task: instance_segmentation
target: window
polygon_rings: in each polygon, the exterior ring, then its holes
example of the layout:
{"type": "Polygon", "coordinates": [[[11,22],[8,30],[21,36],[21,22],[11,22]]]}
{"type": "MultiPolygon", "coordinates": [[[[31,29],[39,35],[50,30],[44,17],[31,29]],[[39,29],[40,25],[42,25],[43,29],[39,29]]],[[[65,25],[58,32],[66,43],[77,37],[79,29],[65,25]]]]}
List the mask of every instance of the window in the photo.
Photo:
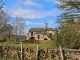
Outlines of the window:
{"type": "Polygon", "coordinates": [[[33,36],[33,32],[31,32],[31,36],[33,36]]]}
{"type": "Polygon", "coordinates": [[[38,35],[38,39],[40,39],[40,35],[38,35]]]}
{"type": "Polygon", "coordinates": [[[51,39],[52,35],[50,32],[50,35],[49,33],[51,39]]]}

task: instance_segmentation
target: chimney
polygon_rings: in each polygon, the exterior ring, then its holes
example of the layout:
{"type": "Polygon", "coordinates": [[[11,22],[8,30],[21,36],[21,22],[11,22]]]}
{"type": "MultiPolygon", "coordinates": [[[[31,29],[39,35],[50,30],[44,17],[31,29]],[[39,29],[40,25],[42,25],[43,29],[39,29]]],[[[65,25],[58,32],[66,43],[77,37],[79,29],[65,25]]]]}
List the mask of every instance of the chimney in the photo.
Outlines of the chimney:
{"type": "Polygon", "coordinates": [[[48,25],[48,23],[45,23],[45,29],[47,29],[48,25]]]}

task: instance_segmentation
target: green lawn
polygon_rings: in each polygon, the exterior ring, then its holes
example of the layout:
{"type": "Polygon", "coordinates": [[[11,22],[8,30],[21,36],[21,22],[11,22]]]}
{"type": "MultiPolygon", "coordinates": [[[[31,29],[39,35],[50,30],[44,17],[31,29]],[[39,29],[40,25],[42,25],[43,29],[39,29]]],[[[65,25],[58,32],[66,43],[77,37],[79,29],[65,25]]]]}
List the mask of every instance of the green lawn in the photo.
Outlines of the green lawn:
{"type": "MultiPolygon", "coordinates": [[[[27,44],[27,46],[34,47],[38,46],[37,45],[41,48],[52,48],[53,47],[52,44],[27,44]]],[[[24,43],[24,45],[25,45],[25,44],[24,43]]]]}
{"type": "MultiPolygon", "coordinates": [[[[39,48],[53,48],[53,45],[51,44],[41,44],[31,43],[33,44],[29,43],[31,44],[25,43],[23,43],[23,46],[26,47],[36,47],[38,44],[39,48]]],[[[11,41],[7,42],[0,42],[0,47],[1,45],[4,46],[21,46],[21,44],[17,44],[14,42],[9,42],[11,41]]]]}
{"type": "Polygon", "coordinates": [[[0,60],[13,60],[10,58],[6,58],[0,57],[0,60]]]}

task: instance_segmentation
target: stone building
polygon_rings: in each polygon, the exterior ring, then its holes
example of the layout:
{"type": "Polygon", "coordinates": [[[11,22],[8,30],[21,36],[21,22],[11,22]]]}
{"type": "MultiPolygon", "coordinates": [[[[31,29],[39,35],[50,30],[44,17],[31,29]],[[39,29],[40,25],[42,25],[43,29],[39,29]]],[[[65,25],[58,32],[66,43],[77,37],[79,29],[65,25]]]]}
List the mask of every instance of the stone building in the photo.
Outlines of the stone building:
{"type": "Polygon", "coordinates": [[[50,40],[51,36],[55,34],[53,33],[55,33],[53,28],[48,28],[47,25],[49,24],[45,23],[45,27],[43,28],[30,28],[28,33],[27,36],[27,40],[50,40]]]}

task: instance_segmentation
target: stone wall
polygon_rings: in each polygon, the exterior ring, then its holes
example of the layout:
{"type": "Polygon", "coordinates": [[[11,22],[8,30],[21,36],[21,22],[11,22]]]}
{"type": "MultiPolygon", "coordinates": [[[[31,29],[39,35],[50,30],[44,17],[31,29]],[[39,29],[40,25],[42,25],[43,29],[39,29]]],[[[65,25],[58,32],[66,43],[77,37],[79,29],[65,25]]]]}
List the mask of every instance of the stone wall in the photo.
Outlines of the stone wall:
{"type": "MultiPolygon", "coordinates": [[[[38,49],[38,54],[36,54],[37,50],[36,48],[32,48],[26,47],[23,48],[23,52],[22,54],[21,52],[21,47],[17,47],[13,46],[12,47],[8,46],[4,47],[6,46],[0,46],[0,56],[6,58],[12,58],[14,60],[21,60],[21,53],[22,55],[23,57],[22,56],[23,60],[61,60],[61,55],[59,49],[53,49],[49,48],[45,49],[38,49]]],[[[63,51],[65,60],[80,60],[80,52],[78,49],[77,51],[71,50],[65,50],[63,51]]]]}

